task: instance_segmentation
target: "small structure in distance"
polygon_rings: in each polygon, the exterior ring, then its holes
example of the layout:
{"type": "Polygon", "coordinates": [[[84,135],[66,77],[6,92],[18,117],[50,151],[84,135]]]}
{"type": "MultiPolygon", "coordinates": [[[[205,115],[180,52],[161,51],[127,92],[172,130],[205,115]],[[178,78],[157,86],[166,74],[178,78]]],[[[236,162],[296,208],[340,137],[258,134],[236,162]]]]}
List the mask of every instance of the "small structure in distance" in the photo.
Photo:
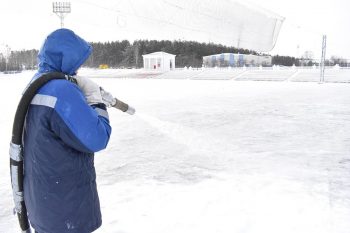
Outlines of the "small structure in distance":
{"type": "Polygon", "coordinates": [[[142,54],[143,58],[144,69],[151,70],[157,70],[164,71],[175,70],[175,55],[164,52],[155,52],[149,54],[143,55],[142,54]]]}
{"type": "Polygon", "coordinates": [[[271,66],[272,64],[272,57],[270,56],[266,56],[247,54],[225,53],[221,53],[223,54],[217,54],[206,56],[203,57],[203,66],[206,67],[232,67],[253,66],[271,66]]]}

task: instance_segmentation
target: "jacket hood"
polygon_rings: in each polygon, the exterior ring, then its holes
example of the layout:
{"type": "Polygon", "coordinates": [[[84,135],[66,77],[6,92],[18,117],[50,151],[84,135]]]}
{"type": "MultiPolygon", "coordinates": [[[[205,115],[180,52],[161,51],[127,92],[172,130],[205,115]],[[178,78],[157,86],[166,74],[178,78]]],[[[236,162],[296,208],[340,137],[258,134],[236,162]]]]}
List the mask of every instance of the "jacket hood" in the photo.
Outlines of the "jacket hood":
{"type": "Polygon", "coordinates": [[[87,59],[90,55],[92,51],[92,47],[84,40],[77,35],[72,31],[68,29],[58,29],[47,36],[42,47],[39,52],[38,56],[39,64],[39,73],[45,73],[53,71],[63,72],[65,74],[74,75],[79,68],[87,59]]]}

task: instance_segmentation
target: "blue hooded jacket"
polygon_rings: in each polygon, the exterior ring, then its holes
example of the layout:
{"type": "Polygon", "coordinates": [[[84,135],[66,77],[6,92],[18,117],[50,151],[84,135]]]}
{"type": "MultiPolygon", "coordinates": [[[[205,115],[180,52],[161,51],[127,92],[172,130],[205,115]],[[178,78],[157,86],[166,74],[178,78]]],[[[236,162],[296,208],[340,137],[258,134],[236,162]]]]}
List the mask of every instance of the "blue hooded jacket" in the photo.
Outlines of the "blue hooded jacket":
{"type": "MultiPolygon", "coordinates": [[[[76,84],[69,81],[60,79],[50,81],[39,89],[32,101],[27,113],[23,139],[24,161],[24,197],[28,213],[28,217],[33,228],[40,233],[90,233],[102,224],[99,200],[96,184],[96,177],[94,165],[94,153],[103,149],[107,146],[111,132],[108,116],[105,105],[101,104],[94,106],[89,106],[84,95],[76,84]]],[[[59,29],[50,34],[46,39],[39,53],[39,69],[33,80],[48,72],[56,71],[71,75],[75,74],[78,68],[84,63],[91,53],[92,49],[88,43],[68,29],[59,29]]]]}

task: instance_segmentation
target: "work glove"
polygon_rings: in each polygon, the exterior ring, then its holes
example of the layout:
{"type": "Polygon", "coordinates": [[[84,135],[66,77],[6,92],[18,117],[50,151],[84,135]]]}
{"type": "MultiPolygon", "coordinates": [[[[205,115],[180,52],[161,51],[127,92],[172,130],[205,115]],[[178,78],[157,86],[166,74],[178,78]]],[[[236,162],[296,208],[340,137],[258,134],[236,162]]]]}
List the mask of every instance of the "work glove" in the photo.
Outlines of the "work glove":
{"type": "Polygon", "coordinates": [[[91,105],[95,104],[104,103],[102,99],[101,93],[99,85],[94,82],[88,78],[86,77],[78,76],[73,77],[75,78],[79,87],[84,94],[88,104],[91,105]]]}
{"type": "Polygon", "coordinates": [[[106,91],[101,87],[100,86],[100,91],[102,98],[103,103],[108,107],[114,106],[116,104],[116,100],[110,93],[106,91]]]}

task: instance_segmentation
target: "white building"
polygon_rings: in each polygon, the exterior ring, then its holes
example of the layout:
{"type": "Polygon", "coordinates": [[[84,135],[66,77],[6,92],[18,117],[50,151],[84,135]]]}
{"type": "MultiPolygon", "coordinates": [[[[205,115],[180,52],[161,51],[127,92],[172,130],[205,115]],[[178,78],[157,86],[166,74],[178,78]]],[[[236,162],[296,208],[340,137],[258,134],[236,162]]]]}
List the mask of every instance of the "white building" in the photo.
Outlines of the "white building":
{"type": "Polygon", "coordinates": [[[225,67],[232,66],[230,67],[252,66],[271,66],[272,64],[272,57],[270,56],[264,56],[248,54],[223,53],[221,54],[216,54],[208,56],[204,56],[203,59],[203,66],[206,67],[225,67]]]}
{"type": "Polygon", "coordinates": [[[142,54],[143,58],[144,69],[153,70],[160,70],[164,71],[175,70],[175,55],[164,52],[154,52],[154,53],[143,55],[142,54]]]}

